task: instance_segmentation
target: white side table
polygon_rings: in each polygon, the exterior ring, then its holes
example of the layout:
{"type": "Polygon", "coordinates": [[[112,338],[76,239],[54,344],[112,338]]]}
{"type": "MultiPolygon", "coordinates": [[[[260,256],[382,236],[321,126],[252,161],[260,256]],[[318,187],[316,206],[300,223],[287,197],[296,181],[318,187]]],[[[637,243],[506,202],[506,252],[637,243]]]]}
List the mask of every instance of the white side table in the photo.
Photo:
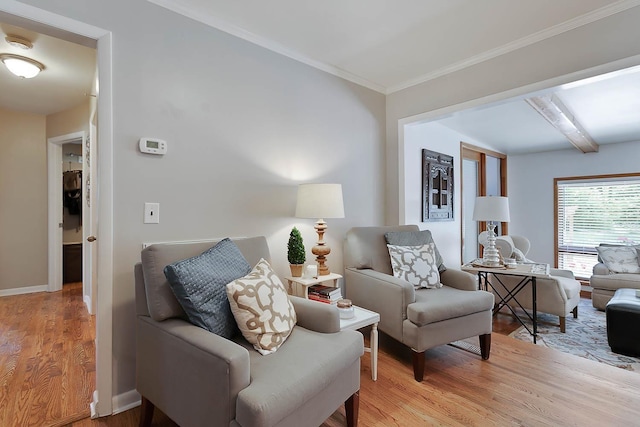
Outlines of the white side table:
{"type": "Polygon", "coordinates": [[[370,348],[365,348],[366,351],[371,353],[371,372],[372,378],[375,382],[377,378],[378,340],[378,332],[377,327],[380,320],[380,316],[379,314],[354,305],[354,317],[347,319],[340,319],[341,330],[349,329],[353,330],[357,330],[367,326],[372,325],[370,336],[370,348]]]}
{"type": "Polygon", "coordinates": [[[331,273],[330,274],[311,278],[296,277],[288,276],[284,278],[288,281],[288,287],[287,292],[291,295],[299,296],[304,298],[308,298],[308,289],[310,286],[327,282],[333,282],[334,287],[338,287],[338,279],[342,278],[341,274],[331,273]]]}

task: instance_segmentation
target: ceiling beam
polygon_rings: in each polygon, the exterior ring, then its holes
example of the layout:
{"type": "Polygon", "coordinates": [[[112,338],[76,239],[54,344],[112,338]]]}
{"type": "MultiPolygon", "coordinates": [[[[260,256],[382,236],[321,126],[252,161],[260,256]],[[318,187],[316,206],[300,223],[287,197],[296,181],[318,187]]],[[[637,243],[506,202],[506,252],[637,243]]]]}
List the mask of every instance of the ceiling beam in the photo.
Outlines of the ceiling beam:
{"type": "Polygon", "coordinates": [[[584,153],[594,152],[598,152],[599,146],[582,126],[575,117],[561,101],[557,96],[552,94],[538,97],[527,98],[526,102],[548,121],[548,122],[558,130],[579,150],[584,153]]]}

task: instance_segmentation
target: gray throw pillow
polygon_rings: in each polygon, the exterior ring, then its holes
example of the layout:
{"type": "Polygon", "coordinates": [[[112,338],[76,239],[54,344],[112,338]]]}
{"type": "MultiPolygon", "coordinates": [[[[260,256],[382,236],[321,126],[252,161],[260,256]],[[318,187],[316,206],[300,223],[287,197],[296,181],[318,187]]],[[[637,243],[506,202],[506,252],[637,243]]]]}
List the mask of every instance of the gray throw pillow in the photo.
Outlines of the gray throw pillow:
{"type": "Polygon", "coordinates": [[[226,292],[226,285],[231,282],[246,275],[251,271],[251,267],[238,248],[230,239],[226,238],[201,254],[166,266],[164,271],[173,292],[186,313],[190,322],[211,332],[226,338],[232,338],[238,330],[235,320],[231,311],[226,292]]]}
{"type": "Polygon", "coordinates": [[[439,273],[445,272],[446,268],[443,262],[443,260],[440,254],[429,230],[421,230],[419,231],[405,231],[389,232],[385,233],[385,240],[388,245],[403,246],[422,246],[427,245],[430,243],[434,243],[434,250],[439,273]]]}

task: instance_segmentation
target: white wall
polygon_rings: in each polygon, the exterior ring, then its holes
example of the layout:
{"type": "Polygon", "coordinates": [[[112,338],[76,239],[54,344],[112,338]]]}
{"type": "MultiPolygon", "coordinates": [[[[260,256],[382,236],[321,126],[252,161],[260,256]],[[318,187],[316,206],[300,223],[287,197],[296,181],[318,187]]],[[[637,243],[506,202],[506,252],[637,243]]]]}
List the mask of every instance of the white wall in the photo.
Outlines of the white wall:
{"type": "MultiPolygon", "coordinates": [[[[640,7],[635,7],[626,11],[574,29],[518,50],[387,96],[386,188],[385,219],[386,224],[397,224],[400,219],[399,177],[398,124],[399,120],[421,115],[420,120],[430,112],[437,114],[448,112],[509,98],[610,71],[640,64],[640,46],[640,7]]],[[[436,119],[435,114],[428,119],[436,119]]]]}
{"type": "Polygon", "coordinates": [[[328,220],[327,240],[333,249],[327,260],[332,271],[342,271],[342,236],[354,225],[380,225],[383,221],[383,175],[385,100],[384,96],[246,42],[142,0],[28,0],[30,4],[113,32],[114,214],[113,331],[114,395],[134,389],[135,356],[133,266],[140,258],[141,243],[146,242],[237,236],[266,235],[277,272],[287,273],[286,244],[291,226],[300,226],[309,254],[316,237],[312,220],[294,219],[296,189],[299,182],[335,182],[343,184],[346,219],[328,220]],[[138,139],[144,135],[168,140],[168,153],[161,157],[141,154],[137,148],[138,139]],[[143,224],[143,202],[160,202],[160,224],[143,224]]]}
{"type": "Polygon", "coordinates": [[[460,142],[486,147],[486,145],[469,138],[438,123],[428,123],[404,126],[404,214],[400,222],[406,224],[417,224],[420,229],[427,229],[431,231],[435,242],[446,266],[457,269],[461,264],[461,199],[462,195],[461,186],[461,175],[460,142]],[[440,221],[422,222],[422,149],[427,149],[454,157],[454,221],[440,221]]]}
{"type": "Polygon", "coordinates": [[[598,153],[584,154],[575,149],[524,155],[508,156],[508,181],[511,221],[509,225],[509,233],[528,237],[531,242],[531,249],[528,255],[529,259],[554,265],[554,193],[553,182],[554,178],[640,172],[640,141],[609,145],[601,145],[598,153]]]}

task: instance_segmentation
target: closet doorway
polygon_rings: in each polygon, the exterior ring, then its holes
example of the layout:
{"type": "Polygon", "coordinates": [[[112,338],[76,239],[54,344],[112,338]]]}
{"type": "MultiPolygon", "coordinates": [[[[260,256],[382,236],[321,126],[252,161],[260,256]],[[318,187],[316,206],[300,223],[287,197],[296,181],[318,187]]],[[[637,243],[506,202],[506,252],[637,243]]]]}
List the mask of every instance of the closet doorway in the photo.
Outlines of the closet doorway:
{"type": "Polygon", "coordinates": [[[49,259],[48,263],[49,287],[50,292],[61,290],[64,283],[73,277],[77,277],[77,272],[65,270],[64,266],[69,267],[69,260],[65,260],[65,256],[77,256],[80,258],[70,263],[76,265],[75,269],[80,271],[80,280],[83,284],[83,300],[90,314],[95,314],[93,285],[95,281],[95,256],[92,243],[95,239],[95,205],[92,201],[91,186],[95,162],[92,155],[91,142],[86,132],[81,131],[48,139],[48,201],[49,259]]]}

